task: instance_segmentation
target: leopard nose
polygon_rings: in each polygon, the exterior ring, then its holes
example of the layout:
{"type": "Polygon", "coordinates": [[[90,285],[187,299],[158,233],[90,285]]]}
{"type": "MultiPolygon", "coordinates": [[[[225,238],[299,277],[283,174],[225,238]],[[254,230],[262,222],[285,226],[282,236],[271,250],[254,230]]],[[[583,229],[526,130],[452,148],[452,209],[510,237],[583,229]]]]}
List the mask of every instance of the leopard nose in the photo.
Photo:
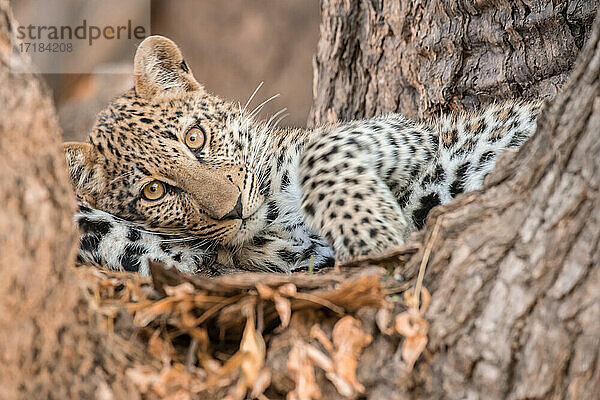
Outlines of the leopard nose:
{"type": "Polygon", "coordinates": [[[218,220],[237,219],[242,219],[243,206],[242,205],[242,198],[241,194],[240,194],[237,200],[236,204],[233,209],[221,218],[218,220]]]}

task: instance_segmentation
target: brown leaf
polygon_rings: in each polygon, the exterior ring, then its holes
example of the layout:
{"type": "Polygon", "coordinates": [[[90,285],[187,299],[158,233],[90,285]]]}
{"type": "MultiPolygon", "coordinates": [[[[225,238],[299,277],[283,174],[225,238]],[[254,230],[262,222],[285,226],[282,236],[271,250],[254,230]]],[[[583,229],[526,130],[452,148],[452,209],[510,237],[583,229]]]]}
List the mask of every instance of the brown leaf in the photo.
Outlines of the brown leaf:
{"type": "Polygon", "coordinates": [[[260,372],[258,376],[253,385],[250,395],[251,398],[256,398],[260,395],[270,386],[271,382],[271,371],[267,368],[263,368],[260,372]]]}
{"type": "Polygon", "coordinates": [[[334,366],[333,362],[330,358],[315,347],[309,344],[305,344],[306,353],[309,358],[314,364],[322,369],[327,372],[334,372],[334,366]]]}
{"type": "Polygon", "coordinates": [[[160,330],[155,330],[149,340],[148,347],[149,352],[156,358],[166,363],[170,362],[170,349],[168,345],[165,341],[160,338],[160,330]]]}
{"type": "Polygon", "coordinates": [[[292,283],[288,283],[279,287],[278,290],[281,294],[288,297],[292,297],[296,295],[297,293],[297,286],[292,283]]]}
{"type": "Polygon", "coordinates": [[[408,290],[404,292],[405,303],[411,311],[415,314],[424,315],[429,305],[431,300],[431,296],[428,290],[422,286],[419,298],[414,291],[408,290]]]}
{"type": "Polygon", "coordinates": [[[164,313],[171,311],[173,307],[174,299],[170,297],[158,301],[153,303],[149,306],[145,308],[141,309],[135,313],[134,322],[138,327],[145,327],[158,316],[164,313]]]}
{"type": "Polygon", "coordinates": [[[230,385],[233,376],[236,371],[238,371],[242,363],[244,357],[243,353],[239,352],[239,351],[227,360],[227,361],[221,368],[216,360],[208,360],[203,363],[204,368],[209,372],[215,371],[215,373],[209,375],[207,382],[207,386],[212,387],[230,385]]]}
{"type": "Polygon", "coordinates": [[[318,340],[329,353],[333,353],[334,349],[332,342],[329,339],[325,333],[320,327],[320,326],[315,324],[311,327],[310,334],[311,338],[314,338],[318,340]]]}
{"type": "Polygon", "coordinates": [[[364,386],[359,383],[356,377],[356,370],[358,359],[363,348],[372,342],[372,336],[363,332],[360,328],[360,321],[350,316],[345,316],[338,321],[334,327],[332,336],[335,349],[332,357],[335,365],[336,373],[352,386],[354,390],[361,393],[364,392],[364,386]]]}
{"type": "Polygon", "coordinates": [[[137,386],[141,393],[146,393],[151,385],[159,380],[159,375],[153,368],[148,366],[136,365],[135,367],[127,369],[125,373],[128,378],[137,386]]]}
{"type": "Polygon", "coordinates": [[[164,286],[164,290],[167,295],[171,297],[175,297],[175,299],[179,300],[184,298],[188,295],[194,294],[195,290],[194,286],[190,282],[185,282],[175,286],[164,286]]]}
{"type": "Polygon", "coordinates": [[[377,311],[375,320],[378,327],[381,332],[388,335],[394,332],[393,327],[389,327],[392,319],[392,311],[388,308],[382,308],[377,311]]]}
{"type": "Polygon", "coordinates": [[[307,351],[309,345],[297,339],[294,343],[288,357],[287,366],[291,377],[294,381],[296,386],[293,391],[288,393],[286,399],[289,400],[309,400],[321,398],[321,393],[317,385],[314,371],[313,362],[307,351]]]}
{"type": "Polygon", "coordinates": [[[237,381],[236,385],[233,385],[228,392],[228,394],[221,400],[243,400],[247,391],[247,386],[244,378],[242,377],[237,381]]]}
{"type": "Polygon", "coordinates": [[[404,312],[397,316],[395,322],[394,327],[395,331],[406,337],[402,345],[402,355],[403,359],[407,364],[409,369],[412,369],[416,361],[425,349],[427,342],[428,323],[424,320],[422,316],[418,314],[414,314],[410,312],[404,312]]]}
{"type": "Polygon", "coordinates": [[[187,390],[180,389],[174,393],[163,398],[165,399],[162,400],[189,400],[192,398],[190,394],[187,390]]]}
{"type": "Polygon", "coordinates": [[[365,346],[372,342],[372,336],[364,333],[360,328],[360,322],[351,316],[345,316],[336,323],[333,330],[333,343],[329,339],[323,330],[317,325],[313,325],[310,332],[310,336],[317,339],[332,356],[330,358],[311,345],[305,344],[301,348],[311,362],[311,369],[313,364],[317,365],[326,372],[326,376],[334,385],[339,393],[343,396],[348,397],[354,394],[354,392],[364,392],[364,386],[359,383],[356,377],[356,370],[359,356],[365,346]]]}
{"type": "Polygon", "coordinates": [[[192,377],[188,374],[184,372],[184,368],[180,363],[179,365],[175,364],[173,367],[165,366],[160,373],[160,379],[156,382],[152,382],[152,390],[160,396],[164,398],[171,392],[176,393],[178,388],[184,388],[189,387],[192,377]]]}
{"type": "Polygon", "coordinates": [[[407,363],[409,369],[412,370],[416,361],[422,353],[426,347],[428,340],[427,335],[418,335],[410,338],[406,338],[402,346],[402,356],[403,360],[407,363]]]}
{"type": "Polygon", "coordinates": [[[263,299],[272,299],[275,292],[273,289],[268,286],[258,283],[257,282],[256,287],[256,288],[260,297],[263,299]]]}
{"type": "Polygon", "coordinates": [[[244,356],[241,364],[241,368],[247,384],[249,388],[253,387],[265,362],[266,348],[264,340],[261,334],[255,330],[255,325],[254,318],[248,318],[246,324],[240,346],[240,351],[244,356]]]}
{"type": "Polygon", "coordinates": [[[275,293],[273,297],[273,302],[274,300],[276,310],[280,318],[282,327],[285,328],[288,326],[291,318],[291,303],[289,299],[284,297],[277,293],[275,293]]]}

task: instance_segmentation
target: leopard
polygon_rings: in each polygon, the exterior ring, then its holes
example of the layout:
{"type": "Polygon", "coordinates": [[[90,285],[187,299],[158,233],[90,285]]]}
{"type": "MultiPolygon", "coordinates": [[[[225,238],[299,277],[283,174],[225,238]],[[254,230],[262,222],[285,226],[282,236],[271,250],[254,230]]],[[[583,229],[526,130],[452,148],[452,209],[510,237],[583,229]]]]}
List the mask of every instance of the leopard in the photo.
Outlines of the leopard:
{"type": "Polygon", "coordinates": [[[245,104],[225,100],[208,92],[196,79],[177,45],[164,36],[150,36],[141,42],[133,59],[133,88],[111,101],[98,115],[86,141],[63,143],[68,170],[80,208],[73,218],[80,231],[78,261],[148,276],[153,260],[184,273],[209,277],[238,272],[313,272],[376,255],[405,244],[412,232],[422,229],[432,208],[447,203],[463,193],[481,189],[499,156],[506,151],[516,151],[534,134],[542,102],[507,101],[490,105],[475,112],[452,113],[416,122],[396,112],[355,121],[341,121],[311,128],[280,128],[280,112],[264,118],[258,116],[271,97],[252,109],[249,105],[258,91],[258,87],[245,104]]]}

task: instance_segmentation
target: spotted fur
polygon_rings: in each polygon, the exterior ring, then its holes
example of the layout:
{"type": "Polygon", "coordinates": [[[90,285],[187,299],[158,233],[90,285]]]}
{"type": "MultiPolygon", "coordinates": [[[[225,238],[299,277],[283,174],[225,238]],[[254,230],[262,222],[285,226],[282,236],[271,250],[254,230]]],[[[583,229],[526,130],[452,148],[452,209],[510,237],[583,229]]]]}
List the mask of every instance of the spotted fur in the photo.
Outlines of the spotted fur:
{"type": "Polygon", "coordinates": [[[416,123],[396,114],[309,129],[277,129],[276,116],[264,122],[255,118],[262,105],[253,110],[209,95],[195,80],[176,45],[162,37],[150,37],[141,44],[136,55],[135,88],[113,101],[98,117],[87,144],[65,144],[65,153],[81,208],[74,218],[82,232],[79,258],[113,268],[148,273],[148,261],[157,260],[185,272],[212,276],[236,270],[286,272],[331,266],[335,259],[346,261],[378,253],[403,243],[410,233],[422,227],[431,208],[448,202],[462,192],[480,188],[502,150],[518,148],[535,130],[539,104],[509,103],[490,107],[479,114],[442,117],[428,123],[416,123]],[[158,201],[149,201],[141,194],[145,184],[152,181],[163,182],[167,193],[158,201]],[[193,126],[203,132],[207,144],[198,151],[185,145],[185,135],[193,126]]]}

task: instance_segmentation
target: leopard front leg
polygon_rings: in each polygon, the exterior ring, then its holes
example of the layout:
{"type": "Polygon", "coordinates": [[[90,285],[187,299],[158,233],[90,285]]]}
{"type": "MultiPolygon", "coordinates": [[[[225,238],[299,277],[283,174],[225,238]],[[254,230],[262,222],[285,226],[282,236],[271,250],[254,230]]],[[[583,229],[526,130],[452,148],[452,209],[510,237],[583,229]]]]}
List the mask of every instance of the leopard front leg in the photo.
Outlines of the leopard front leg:
{"type": "Polygon", "coordinates": [[[347,262],[366,256],[376,255],[386,250],[403,244],[410,231],[401,209],[388,184],[384,179],[388,172],[402,164],[402,157],[386,137],[385,132],[378,137],[357,127],[340,127],[328,133],[307,147],[300,160],[299,172],[302,194],[301,205],[307,224],[327,240],[334,250],[336,259],[342,262],[347,262]],[[395,158],[390,164],[390,157],[395,158]]]}
{"type": "Polygon", "coordinates": [[[146,231],[141,227],[118,218],[111,214],[91,208],[80,202],[79,210],[74,216],[74,221],[80,230],[80,245],[78,253],[78,258],[80,262],[102,265],[109,269],[116,270],[137,272],[145,276],[149,276],[149,261],[158,261],[164,263],[167,268],[174,268],[185,273],[212,276],[224,274],[223,266],[219,265],[217,258],[217,252],[212,249],[205,249],[200,241],[193,239],[164,238],[157,234],[146,231]]]}
{"type": "Polygon", "coordinates": [[[244,270],[269,272],[286,273],[304,271],[317,271],[334,266],[334,255],[332,250],[324,239],[311,232],[306,225],[302,224],[287,231],[266,230],[257,235],[246,245],[236,253],[234,263],[244,270]]]}

